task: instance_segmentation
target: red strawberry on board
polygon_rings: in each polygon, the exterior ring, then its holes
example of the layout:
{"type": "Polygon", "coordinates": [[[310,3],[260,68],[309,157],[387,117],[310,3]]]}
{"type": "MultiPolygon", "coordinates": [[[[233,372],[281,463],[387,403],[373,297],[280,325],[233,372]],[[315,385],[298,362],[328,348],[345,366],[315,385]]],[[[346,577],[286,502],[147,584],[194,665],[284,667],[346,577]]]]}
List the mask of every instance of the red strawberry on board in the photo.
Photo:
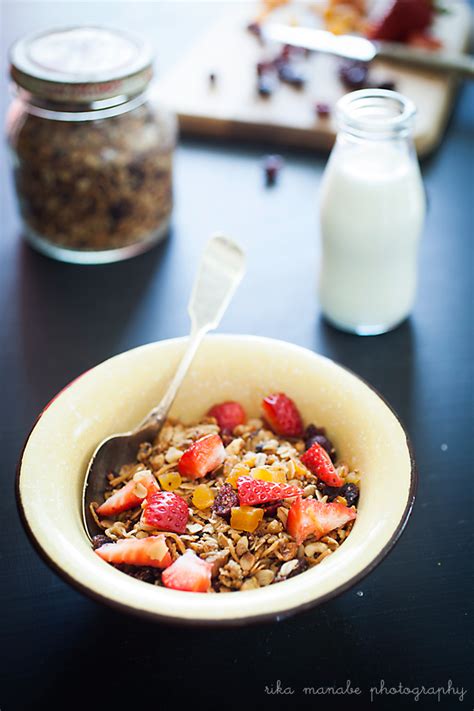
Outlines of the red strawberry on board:
{"type": "Polygon", "coordinates": [[[192,444],[183,454],[178,465],[178,470],[181,475],[191,479],[195,479],[204,476],[221,465],[225,457],[225,451],[223,443],[218,434],[211,434],[203,437],[192,444]]]}
{"type": "Polygon", "coordinates": [[[172,559],[164,536],[160,535],[140,539],[136,538],[129,538],[121,539],[114,543],[105,544],[93,551],[106,562],[116,564],[126,564],[136,566],[148,566],[161,568],[165,568],[171,565],[172,559]]]}
{"type": "Polygon", "coordinates": [[[344,480],[338,475],[330,457],[327,452],[319,443],[315,442],[299,459],[313,474],[317,475],[319,479],[328,485],[334,487],[339,487],[344,484],[344,480]]]}
{"type": "Polygon", "coordinates": [[[318,539],[335,529],[356,518],[357,513],[355,509],[343,505],[339,503],[323,503],[313,499],[303,499],[299,498],[291,505],[288,515],[286,527],[288,532],[295,540],[299,544],[311,535],[315,535],[318,539]]]}
{"type": "Polygon", "coordinates": [[[296,496],[301,496],[301,489],[296,486],[272,482],[256,479],[250,476],[242,476],[237,479],[238,496],[240,505],[251,505],[262,504],[296,496]]]}
{"type": "Polygon", "coordinates": [[[123,511],[140,506],[146,497],[155,492],[159,491],[159,487],[153,474],[150,471],[146,470],[137,472],[131,480],[111,496],[98,507],[96,511],[99,516],[104,517],[116,515],[123,511]]]}
{"type": "Polygon", "coordinates": [[[291,398],[282,393],[277,393],[267,396],[262,402],[262,407],[265,418],[274,432],[282,436],[295,437],[301,436],[303,431],[303,423],[299,412],[295,404],[291,398]]]}
{"type": "Polygon", "coordinates": [[[215,418],[222,432],[227,433],[231,433],[235,427],[246,422],[246,414],[240,403],[233,401],[227,401],[222,403],[214,405],[207,413],[210,416],[215,418]]]}
{"type": "Polygon", "coordinates": [[[393,0],[391,4],[381,18],[372,25],[367,34],[370,39],[400,42],[406,42],[411,34],[416,33],[420,33],[427,29],[432,23],[434,16],[434,9],[432,0],[393,0]]]}
{"type": "Polygon", "coordinates": [[[146,500],[141,519],[141,523],[146,526],[163,531],[173,532],[181,534],[185,532],[189,514],[189,509],[185,500],[181,497],[173,492],[165,491],[160,491],[153,494],[146,500]]]}
{"type": "Polygon", "coordinates": [[[192,550],[187,550],[183,555],[173,562],[173,564],[164,571],[162,575],[162,581],[165,586],[172,589],[184,591],[199,592],[207,592],[210,586],[212,569],[212,564],[201,559],[192,550]]]}

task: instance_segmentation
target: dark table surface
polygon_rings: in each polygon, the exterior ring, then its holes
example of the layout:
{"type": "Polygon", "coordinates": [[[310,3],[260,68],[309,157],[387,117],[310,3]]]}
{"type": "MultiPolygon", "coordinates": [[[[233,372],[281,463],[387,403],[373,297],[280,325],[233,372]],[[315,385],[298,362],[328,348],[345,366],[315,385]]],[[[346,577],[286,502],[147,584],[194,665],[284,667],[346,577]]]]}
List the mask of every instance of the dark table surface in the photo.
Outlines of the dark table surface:
{"type": "MultiPolygon", "coordinates": [[[[422,167],[430,204],[421,254],[419,294],[413,317],[392,333],[374,338],[359,338],[337,332],[321,321],[315,294],[318,228],[316,214],[317,191],[326,157],[285,150],[286,167],[279,186],[270,190],[263,187],[260,162],[265,145],[233,145],[189,139],[180,141],[176,163],[176,204],[172,232],[164,245],[129,262],[103,267],[77,267],[53,262],[22,245],[4,146],[0,155],[1,187],[0,294],[1,301],[0,368],[2,383],[2,428],[0,609],[3,660],[0,666],[0,709],[73,708],[73,702],[84,698],[92,708],[108,708],[131,692],[136,705],[160,708],[165,698],[201,697],[201,703],[229,708],[286,707],[350,708],[355,700],[348,694],[329,700],[304,698],[299,691],[304,686],[330,686],[351,683],[362,691],[360,708],[371,708],[371,686],[448,687],[449,681],[469,692],[462,704],[453,693],[437,697],[422,695],[416,704],[413,693],[375,696],[372,707],[474,708],[470,677],[472,654],[472,454],[472,290],[474,91],[473,85],[463,88],[442,146],[422,167]],[[20,525],[13,493],[14,471],[22,443],[38,411],[55,393],[78,374],[110,356],[143,343],[184,334],[187,329],[186,305],[196,258],[209,234],[219,228],[240,240],[248,252],[248,274],[223,320],[221,331],[257,334],[285,339],[336,359],[370,381],[392,404],[406,424],[414,444],[420,479],[417,501],[406,532],[388,558],[358,586],[322,606],[283,622],[250,628],[204,631],[158,626],[120,614],[86,599],[57,578],[35,554],[20,525]],[[280,680],[296,692],[290,696],[267,695],[264,688],[280,680]]],[[[223,6],[203,3],[2,3],[2,77],[6,74],[5,47],[25,31],[81,21],[108,23],[144,31],[156,44],[159,67],[166,68],[223,6]]],[[[1,81],[2,109],[8,102],[7,79],[1,81]]]]}

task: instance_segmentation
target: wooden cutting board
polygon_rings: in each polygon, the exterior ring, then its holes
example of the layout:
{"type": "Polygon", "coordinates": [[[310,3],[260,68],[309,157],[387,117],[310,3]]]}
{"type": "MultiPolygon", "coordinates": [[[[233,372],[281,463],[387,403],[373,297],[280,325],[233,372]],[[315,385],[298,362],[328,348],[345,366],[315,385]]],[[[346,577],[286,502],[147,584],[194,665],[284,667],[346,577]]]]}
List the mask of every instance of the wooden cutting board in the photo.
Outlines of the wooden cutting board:
{"type": "MultiPolygon", "coordinates": [[[[329,149],[335,138],[336,126],[333,118],[317,118],[313,107],[318,100],[332,105],[346,92],[337,75],[337,58],[314,54],[307,60],[309,81],[302,91],[282,83],[270,98],[260,97],[256,90],[256,63],[262,58],[262,49],[255,37],[245,29],[252,16],[252,5],[248,5],[244,14],[230,10],[224,19],[215,24],[161,81],[158,87],[159,94],[179,115],[181,134],[214,136],[229,138],[263,139],[277,145],[329,149]],[[216,82],[212,86],[209,81],[209,72],[216,72],[216,82]]],[[[415,142],[419,155],[426,155],[434,149],[441,139],[452,107],[458,82],[453,78],[376,60],[371,71],[372,79],[395,80],[396,89],[413,100],[418,108],[415,136],[415,142]]],[[[470,9],[464,2],[450,3],[451,13],[438,17],[433,32],[441,38],[447,51],[463,52],[467,46],[470,27],[470,9]]]]}

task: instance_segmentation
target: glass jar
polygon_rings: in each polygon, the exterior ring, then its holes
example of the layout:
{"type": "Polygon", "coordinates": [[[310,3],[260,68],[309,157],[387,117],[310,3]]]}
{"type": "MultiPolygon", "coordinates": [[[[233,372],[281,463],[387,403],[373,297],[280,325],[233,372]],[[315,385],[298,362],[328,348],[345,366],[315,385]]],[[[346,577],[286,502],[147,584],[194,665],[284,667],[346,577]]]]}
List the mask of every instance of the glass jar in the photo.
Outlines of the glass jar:
{"type": "Polygon", "coordinates": [[[393,329],[409,315],[413,307],[416,289],[418,245],[425,217],[425,193],[412,140],[412,129],[415,113],[413,103],[395,91],[366,89],[345,95],[337,104],[339,132],[323,177],[320,194],[320,224],[322,255],[319,283],[319,295],[322,312],[329,321],[338,328],[361,335],[374,335],[393,329]]]}
{"type": "Polygon", "coordinates": [[[176,139],[175,117],[154,99],[148,87],[152,74],[150,48],[140,39],[131,34],[101,28],[81,27],[28,36],[15,44],[11,51],[11,74],[16,86],[16,95],[7,116],[7,138],[13,157],[14,179],[26,239],[40,251],[63,261],[82,263],[103,263],[124,259],[147,249],[166,235],[172,210],[172,160],[176,139]]]}

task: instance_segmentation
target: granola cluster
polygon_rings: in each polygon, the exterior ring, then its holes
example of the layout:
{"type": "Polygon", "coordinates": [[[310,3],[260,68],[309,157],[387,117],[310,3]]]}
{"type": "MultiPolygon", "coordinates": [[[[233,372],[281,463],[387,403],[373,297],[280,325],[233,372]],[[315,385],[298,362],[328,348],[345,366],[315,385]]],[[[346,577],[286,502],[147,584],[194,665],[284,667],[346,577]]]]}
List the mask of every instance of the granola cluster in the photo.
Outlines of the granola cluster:
{"type": "MultiPolygon", "coordinates": [[[[343,464],[334,464],[334,470],[343,486],[329,487],[300,460],[309,448],[323,449],[314,439],[319,437],[328,450],[334,452],[332,445],[322,432],[311,425],[298,437],[284,437],[277,434],[261,419],[252,419],[233,428],[232,432],[223,431],[214,417],[205,417],[199,423],[189,426],[176,421],[168,421],[154,442],[146,442],[141,445],[135,462],[123,466],[119,472],[110,474],[104,498],[106,502],[142,471],[141,486],[148,487],[146,479],[150,471],[161,489],[171,490],[185,501],[190,511],[184,533],[176,533],[146,525],[141,505],[109,518],[103,518],[97,512],[98,504],[92,504],[91,509],[98,525],[110,541],[151,536],[164,536],[173,562],[190,550],[211,566],[210,591],[223,592],[255,589],[285,580],[321,562],[341,545],[351,531],[353,519],[322,535],[319,529],[299,543],[287,529],[287,518],[295,500],[295,496],[255,506],[239,506],[238,482],[255,480],[265,487],[268,482],[282,482],[296,489],[301,501],[312,500],[338,506],[355,515],[359,476],[343,464]],[[193,480],[179,474],[179,464],[184,452],[213,435],[220,435],[225,449],[222,464],[212,472],[193,480]],[[238,514],[243,508],[258,511],[258,524],[252,532],[246,523],[237,529],[238,514]]],[[[118,565],[124,572],[157,585],[163,585],[161,570],[118,565]]],[[[103,546],[104,535],[98,537],[95,546],[103,546]]]]}
{"type": "Polygon", "coordinates": [[[9,139],[14,155],[14,175],[21,213],[28,231],[37,237],[60,247],[78,251],[98,251],[114,249],[152,239],[165,229],[172,210],[172,155],[175,139],[174,120],[146,103],[119,115],[93,120],[55,120],[21,110],[12,111],[9,139]]]}

